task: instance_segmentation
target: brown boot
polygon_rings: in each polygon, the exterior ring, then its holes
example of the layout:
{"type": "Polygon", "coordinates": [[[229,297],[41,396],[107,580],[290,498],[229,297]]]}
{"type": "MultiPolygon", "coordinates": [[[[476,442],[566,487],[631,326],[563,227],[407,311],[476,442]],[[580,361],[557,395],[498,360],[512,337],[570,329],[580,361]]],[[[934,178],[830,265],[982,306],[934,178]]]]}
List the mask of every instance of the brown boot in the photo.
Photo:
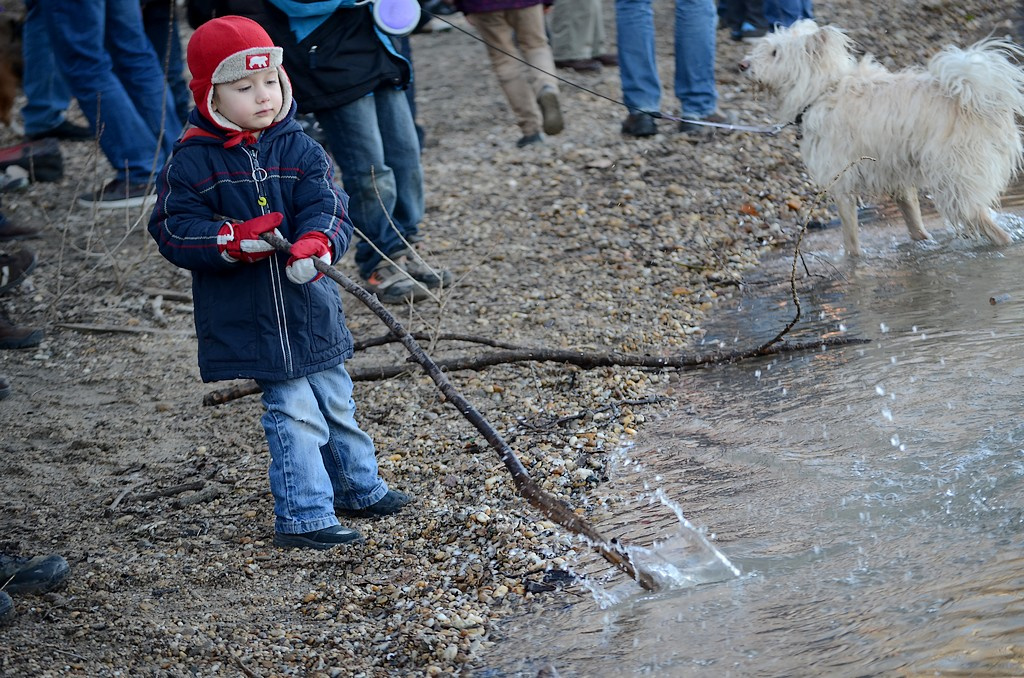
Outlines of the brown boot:
{"type": "Polygon", "coordinates": [[[17,326],[0,317],[0,349],[13,349],[32,348],[38,346],[42,341],[44,334],[43,330],[34,328],[29,328],[17,326]]]}

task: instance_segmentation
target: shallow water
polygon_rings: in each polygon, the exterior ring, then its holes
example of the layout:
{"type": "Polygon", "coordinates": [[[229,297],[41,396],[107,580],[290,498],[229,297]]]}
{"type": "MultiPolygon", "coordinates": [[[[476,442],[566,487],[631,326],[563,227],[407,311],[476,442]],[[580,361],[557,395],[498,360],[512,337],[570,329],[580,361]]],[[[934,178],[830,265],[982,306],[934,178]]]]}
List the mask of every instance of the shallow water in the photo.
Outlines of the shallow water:
{"type": "MultiPolygon", "coordinates": [[[[705,530],[740,575],[709,561],[683,530],[661,553],[698,575],[669,591],[646,595],[630,582],[605,581],[600,568],[582,558],[576,569],[589,571],[598,595],[567,593],[564,608],[513,620],[501,628],[501,657],[490,657],[488,675],[530,675],[548,663],[562,676],[717,676],[1024,675],[1024,388],[1024,237],[1017,221],[1014,245],[1001,250],[952,239],[936,227],[939,244],[909,244],[904,231],[886,226],[864,228],[868,255],[856,265],[838,257],[838,231],[813,236],[804,251],[815,282],[802,283],[800,337],[840,334],[870,340],[862,345],[765,359],[681,374],[674,388],[679,412],[649,426],[634,448],[625,451],[609,489],[612,519],[597,526],[638,545],[670,537],[681,530],[675,514],[652,496],[659,487],[690,521],[705,530]]],[[[787,288],[776,286],[749,293],[709,331],[707,341],[747,347],[773,335],[794,315],[787,288]]],[[[765,269],[765,278],[788,279],[788,262],[765,269]]]]}

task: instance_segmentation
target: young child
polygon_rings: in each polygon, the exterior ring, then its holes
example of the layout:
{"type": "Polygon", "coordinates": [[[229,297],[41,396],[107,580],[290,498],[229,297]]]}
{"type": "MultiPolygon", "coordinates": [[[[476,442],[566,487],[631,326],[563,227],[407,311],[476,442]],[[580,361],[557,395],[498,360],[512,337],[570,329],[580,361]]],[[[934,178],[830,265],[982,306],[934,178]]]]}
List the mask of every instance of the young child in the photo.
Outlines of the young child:
{"type": "Polygon", "coordinates": [[[187,58],[195,104],[187,129],[160,175],[158,201],[148,227],[165,258],[192,273],[199,366],[204,382],[251,377],[262,387],[265,410],[262,420],[270,451],[269,480],[275,503],[275,545],[324,549],[362,538],[357,531],[339,525],[336,515],[367,517],[394,514],[411,500],[406,494],[390,489],[379,476],[372,439],[355,423],[351,381],[343,365],[353,352],[352,338],[345,324],[337,285],[314,270],[313,257],[333,264],[347,249],[354,230],[347,213],[347,197],[332,181],[332,165],[322,147],[305,134],[295,120],[290,83],[281,65],[282,53],[256,21],[228,15],[200,25],[188,43],[187,58]],[[293,243],[290,256],[279,254],[259,236],[271,230],[293,243]]]}

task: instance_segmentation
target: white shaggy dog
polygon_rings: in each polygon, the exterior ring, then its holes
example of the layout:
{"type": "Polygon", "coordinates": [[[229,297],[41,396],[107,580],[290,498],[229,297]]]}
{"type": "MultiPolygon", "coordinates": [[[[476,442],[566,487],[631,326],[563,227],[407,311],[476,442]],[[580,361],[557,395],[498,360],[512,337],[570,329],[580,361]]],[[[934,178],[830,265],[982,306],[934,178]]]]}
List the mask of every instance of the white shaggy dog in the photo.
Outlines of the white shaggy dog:
{"type": "Polygon", "coordinates": [[[845,252],[849,255],[860,255],[856,203],[858,194],[892,194],[900,208],[913,240],[930,238],[922,225],[917,189],[928,189],[941,216],[961,235],[983,235],[1001,246],[1010,243],[1010,236],[991,219],[990,211],[1022,163],[1022,141],[1016,118],[1024,114],[1024,72],[1010,60],[1024,55],[1022,48],[1003,40],[982,40],[964,51],[950,45],[934,56],[926,67],[891,73],[869,56],[856,60],[852,53],[852,42],[840,29],[805,20],[764,37],[740,64],[740,69],[779,98],[782,119],[802,125],[801,153],[812,179],[827,190],[836,202],[843,228],[845,252]]]}

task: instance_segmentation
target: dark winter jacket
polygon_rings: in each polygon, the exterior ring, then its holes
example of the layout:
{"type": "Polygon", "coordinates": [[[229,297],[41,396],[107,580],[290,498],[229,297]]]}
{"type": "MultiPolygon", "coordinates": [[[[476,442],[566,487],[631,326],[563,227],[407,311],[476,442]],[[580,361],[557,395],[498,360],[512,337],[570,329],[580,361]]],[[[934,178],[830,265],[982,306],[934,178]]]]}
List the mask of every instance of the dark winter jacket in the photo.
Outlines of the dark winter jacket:
{"type": "Polygon", "coordinates": [[[204,381],[246,378],[281,380],[304,376],[335,366],[352,356],[352,338],[345,324],[337,284],[327,277],[302,285],[290,282],[283,273],[287,255],[279,254],[256,263],[228,263],[221,255],[216,238],[225,221],[240,222],[275,211],[285,215],[279,229],[284,238],[292,242],[308,231],[319,230],[328,236],[337,259],[347,250],[354,230],[347,214],[347,196],[333,183],[332,166],[324,150],[293,121],[295,106],[284,120],[264,130],[255,144],[224,148],[225,135],[194,110],[189,122],[204,132],[179,141],[160,175],[158,200],[148,227],[162,255],[175,265],[192,271],[194,307],[201,375],[204,381]]]}
{"type": "Polygon", "coordinates": [[[348,104],[382,87],[405,88],[411,83],[412,73],[409,62],[399,54],[391,38],[375,26],[370,3],[357,6],[350,0],[216,0],[212,13],[217,15],[234,14],[248,17],[258,22],[284,52],[284,66],[293,87],[293,94],[302,112],[313,112],[348,104]]]}

